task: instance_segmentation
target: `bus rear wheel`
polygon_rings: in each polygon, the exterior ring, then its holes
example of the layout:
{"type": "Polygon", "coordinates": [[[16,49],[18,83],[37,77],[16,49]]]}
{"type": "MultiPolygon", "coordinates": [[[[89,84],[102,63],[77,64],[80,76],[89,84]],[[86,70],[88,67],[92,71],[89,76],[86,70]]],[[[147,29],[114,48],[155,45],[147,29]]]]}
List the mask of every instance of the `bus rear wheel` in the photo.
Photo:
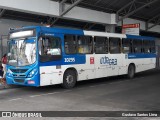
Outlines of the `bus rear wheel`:
{"type": "Polygon", "coordinates": [[[71,70],[67,70],[64,74],[62,86],[67,89],[72,88],[76,85],[77,78],[76,73],[75,71],[71,70]]]}
{"type": "Polygon", "coordinates": [[[135,75],[135,66],[131,64],[130,66],[129,64],[128,71],[128,75],[127,73],[128,78],[132,79],[135,75]]]}

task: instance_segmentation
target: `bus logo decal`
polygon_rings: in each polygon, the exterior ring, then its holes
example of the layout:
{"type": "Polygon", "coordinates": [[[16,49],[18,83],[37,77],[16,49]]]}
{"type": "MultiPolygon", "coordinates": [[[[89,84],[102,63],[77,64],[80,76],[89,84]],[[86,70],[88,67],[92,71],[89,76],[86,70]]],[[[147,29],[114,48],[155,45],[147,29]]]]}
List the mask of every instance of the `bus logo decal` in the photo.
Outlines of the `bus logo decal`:
{"type": "Polygon", "coordinates": [[[117,65],[117,59],[109,59],[111,58],[104,56],[106,57],[101,57],[100,60],[100,64],[104,64],[113,65],[117,65]]]}

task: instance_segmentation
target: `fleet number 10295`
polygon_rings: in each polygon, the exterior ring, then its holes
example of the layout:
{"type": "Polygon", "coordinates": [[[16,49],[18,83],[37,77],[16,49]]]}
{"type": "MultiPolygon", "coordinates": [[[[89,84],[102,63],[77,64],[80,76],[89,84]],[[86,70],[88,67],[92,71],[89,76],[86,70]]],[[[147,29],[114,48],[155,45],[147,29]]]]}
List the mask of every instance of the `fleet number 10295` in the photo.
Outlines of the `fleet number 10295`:
{"type": "Polygon", "coordinates": [[[64,58],[64,62],[75,62],[75,58],[64,58]]]}

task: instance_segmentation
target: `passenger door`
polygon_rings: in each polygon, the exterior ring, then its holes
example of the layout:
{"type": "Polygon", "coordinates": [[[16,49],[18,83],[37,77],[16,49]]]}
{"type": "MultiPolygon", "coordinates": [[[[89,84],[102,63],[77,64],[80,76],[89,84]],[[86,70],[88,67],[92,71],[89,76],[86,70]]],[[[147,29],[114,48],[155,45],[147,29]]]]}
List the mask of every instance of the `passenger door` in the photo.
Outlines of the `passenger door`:
{"type": "Polygon", "coordinates": [[[107,55],[109,56],[105,59],[107,59],[106,61],[108,64],[107,70],[108,76],[120,75],[119,74],[119,68],[122,66],[123,60],[121,52],[121,39],[119,38],[114,37],[110,37],[109,40],[109,53],[111,53],[107,55]]]}
{"type": "Polygon", "coordinates": [[[93,40],[92,36],[77,36],[77,45],[78,49],[77,53],[80,58],[83,58],[81,57],[85,56],[85,63],[80,65],[79,66],[78,70],[79,76],[79,80],[81,80],[94,79],[95,77],[95,58],[93,52],[93,40]]]}
{"type": "Polygon", "coordinates": [[[40,84],[41,86],[48,85],[57,84],[62,82],[61,79],[64,76],[60,76],[59,73],[61,70],[62,69],[57,69],[57,66],[60,66],[62,63],[62,40],[62,35],[60,34],[45,34],[41,36],[38,42],[39,57],[40,63],[39,61],[40,71],[40,84]]]}
{"type": "Polygon", "coordinates": [[[105,61],[106,56],[107,58],[108,50],[108,39],[106,37],[102,37],[96,36],[94,38],[94,42],[95,58],[95,64],[96,74],[96,78],[106,77],[108,74],[108,73],[107,69],[108,65],[107,61],[105,61]]]}

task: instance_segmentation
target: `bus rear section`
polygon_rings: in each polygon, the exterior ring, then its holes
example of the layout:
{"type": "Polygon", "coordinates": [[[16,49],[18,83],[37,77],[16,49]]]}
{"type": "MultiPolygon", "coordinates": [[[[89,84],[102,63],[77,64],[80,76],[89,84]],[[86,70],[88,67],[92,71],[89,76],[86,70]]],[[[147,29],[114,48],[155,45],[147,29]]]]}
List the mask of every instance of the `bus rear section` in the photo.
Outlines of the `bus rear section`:
{"type": "Polygon", "coordinates": [[[134,63],[135,67],[135,72],[140,72],[148,70],[153,69],[156,67],[156,55],[155,42],[155,38],[151,37],[138,36],[128,35],[127,36],[127,40],[122,41],[125,42],[125,46],[129,48],[130,52],[129,50],[128,57],[128,63],[134,63]]]}

